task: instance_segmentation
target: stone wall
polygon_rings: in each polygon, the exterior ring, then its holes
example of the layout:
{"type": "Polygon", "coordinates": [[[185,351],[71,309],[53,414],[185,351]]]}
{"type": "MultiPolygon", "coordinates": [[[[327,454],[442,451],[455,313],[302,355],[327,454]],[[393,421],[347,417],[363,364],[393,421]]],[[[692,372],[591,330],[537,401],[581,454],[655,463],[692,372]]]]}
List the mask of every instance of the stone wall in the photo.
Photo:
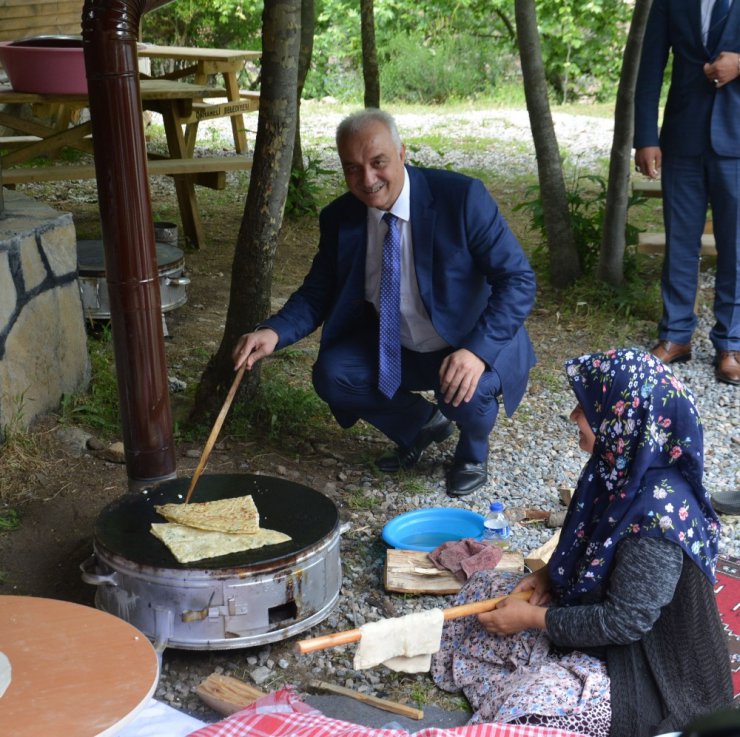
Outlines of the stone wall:
{"type": "Polygon", "coordinates": [[[58,407],[63,394],[85,390],[91,377],[83,310],[77,279],[76,235],[71,214],[58,212],[17,192],[4,190],[5,213],[0,220],[0,441],[8,427],[23,429],[38,415],[58,407]]]}

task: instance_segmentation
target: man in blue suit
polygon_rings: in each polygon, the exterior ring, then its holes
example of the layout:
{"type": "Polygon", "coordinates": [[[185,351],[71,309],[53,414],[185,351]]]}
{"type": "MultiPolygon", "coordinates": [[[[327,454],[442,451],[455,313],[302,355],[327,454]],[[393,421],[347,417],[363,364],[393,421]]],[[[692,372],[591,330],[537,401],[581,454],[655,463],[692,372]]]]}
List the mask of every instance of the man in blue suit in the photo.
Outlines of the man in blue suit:
{"type": "Polygon", "coordinates": [[[718,381],[740,385],[740,213],[738,195],[740,184],[740,0],[653,0],[646,30],[635,97],[635,158],[637,170],[652,178],[661,175],[666,242],[666,251],[662,277],[663,316],[659,324],[659,341],[651,351],[667,364],[691,359],[691,338],[697,322],[694,307],[698,278],[700,246],[708,204],[711,208],[717,255],[714,312],[716,321],[709,335],[715,349],[715,374],[718,381]],[[673,56],[671,81],[660,135],[658,131],[658,107],[664,72],[670,51],[673,56]]]}
{"type": "Polygon", "coordinates": [[[488,437],[497,418],[499,395],[509,416],[521,402],[535,357],[524,323],[535,299],[535,277],[520,246],[481,181],[450,172],[406,166],[405,151],[392,116],[371,108],[345,118],[337,129],[337,149],[349,191],[327,206],[320,215],[320,244],[306,280],[278,313],[238,340],[233,354],[237,370],[244,363],[250,370],[255,362],[323,327],[318,357],[313,370],[313,386],[345,429],[363,418],[396,443],[396,448],[375,461],[381,471],[394,472],[414,466],[430,443],[443,441],[452,434],[456,423],[460,432],[453,462],[447,476],[447,492],[454,497],[471,493],[487,482],[488,437]],[[433,390],[436,404],[419,394],[433,390]]]}

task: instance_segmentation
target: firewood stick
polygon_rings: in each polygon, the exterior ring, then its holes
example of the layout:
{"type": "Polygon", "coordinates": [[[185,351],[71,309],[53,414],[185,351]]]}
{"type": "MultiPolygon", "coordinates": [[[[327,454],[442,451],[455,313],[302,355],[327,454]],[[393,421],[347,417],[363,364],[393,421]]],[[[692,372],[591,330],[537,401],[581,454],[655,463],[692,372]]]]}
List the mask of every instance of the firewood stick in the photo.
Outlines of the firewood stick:
{"type": "MultiPolygon", "coordinates": [[[[361,633],[359,629],[353,629],[301,640],[296,643],[296,651],[301,654],[356,642],[361,639],[361,633]]],[[[443,610],[443,616],[445,620],[481,613],[495,609],[498,603],[510,596],[528,601],[531,595],[531,590],[498,597],[448,608],[443,610]]]]}
{"type": "Polygon", "coordinates": [[[313,681],[309,684],[314,688],[324,690],[349,697],[383,710],[417,720],[423,719],[424,715],[423,710],[412,707],[406,705],[359,692],[337,685],[322,681],[313,681]]]}
{"type": "Polygon", "coordinates": [[[222,425],[244,374],[246,365],[242,365],[236,374],[226,398],[212,429],[193,475],[187,491],[184,503],[188,504],[202,472],[204,469],[217,438],[222,425]]]}

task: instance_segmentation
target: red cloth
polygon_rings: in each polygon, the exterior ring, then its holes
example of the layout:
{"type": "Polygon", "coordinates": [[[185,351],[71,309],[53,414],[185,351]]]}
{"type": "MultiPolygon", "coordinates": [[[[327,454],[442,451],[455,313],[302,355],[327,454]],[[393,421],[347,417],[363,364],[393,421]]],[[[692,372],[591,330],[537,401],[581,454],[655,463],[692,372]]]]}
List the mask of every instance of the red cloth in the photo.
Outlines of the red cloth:
{"type": "MultiPolygon", "coordinates": [[[[544,727],[500,724],[478,724],[447,729],[427,728],[411,734],[401,729],[376,729],[326,717],[317,710],[302,702],[291,686],[261,698],[245,709],[221,721],[193,732],[189,737],[584,737],[575,733],[544,727]]],[[[389,721],[393,721],[393,715],[389,712],[389,721]]]]}
{"type": "Polygon", "coordinates": [[[503,551],[497,546],[480,542],[470,538],[464,538],[457,541],[450,541],[442,544],[428,554],[429,559],[440,570],[449,570],[460,580],[464,581],[477,571],[494,569],[503,556],[503,551]]]}
{"type": "Polygon", "coordinates": [[[727,637],[730,656],[735,702],[740,702],[740,559],[729,557],[719,557],[716,569],[717,584],[714,589],[721,620],[727,637]]]}

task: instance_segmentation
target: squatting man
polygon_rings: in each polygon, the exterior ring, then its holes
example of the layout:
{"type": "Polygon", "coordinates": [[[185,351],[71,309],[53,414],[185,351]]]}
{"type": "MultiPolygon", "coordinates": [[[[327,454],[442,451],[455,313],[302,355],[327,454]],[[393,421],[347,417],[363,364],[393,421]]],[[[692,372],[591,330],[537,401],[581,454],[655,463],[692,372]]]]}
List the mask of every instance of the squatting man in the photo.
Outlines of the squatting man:
{"type": "Polygon", "coordinates": [[[383,111],[367,108],[344,119],[336,130],[336,144],[348,191],[331,203],[320,213],[320,242],[311,267],[303,283],[277,313],[237,340],[233,354],[235,369],[252,367],[261,359],[322,327],[319,352],[313,370],[313,386],[344,429],[363,419],[395,442],[395,448],[375,460],[380,471],[391,473],[415,466],[430,443],[445,441],[458,426],[459,437],[447,479],[447,493],[452,496],[468,495],[487,482],[488,439],[497,417],[499,395],[509,416],[521,402],[535,355],[524,322],[535,301],[535,276],[521,247],[481,181],[453,172],[421,168],[406,163],[406,151],[393,118],[383,111]],[[420,395],[422,391],[433,391],[437,404],[420,395]]]}

